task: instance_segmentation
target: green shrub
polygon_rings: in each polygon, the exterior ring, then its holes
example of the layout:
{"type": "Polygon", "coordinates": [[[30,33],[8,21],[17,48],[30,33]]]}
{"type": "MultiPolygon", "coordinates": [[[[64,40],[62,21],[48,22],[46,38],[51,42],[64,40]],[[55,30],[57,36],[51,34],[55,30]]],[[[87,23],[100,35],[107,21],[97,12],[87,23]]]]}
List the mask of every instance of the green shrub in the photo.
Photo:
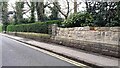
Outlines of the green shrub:
{"type": "Polygon", "coordinates": [[[0,32],[2,32],[2,25],[0,25],[0,32]]]}
{"type": "Polygon", "coordinates": [[[56,20],[52,21],[42,22],[38,22],[29,24],[23,24],[13,25],[9,25],[8,24],[7,31],[12,32],[29,32],[42,33],[48,34],[49,30],[48,32],[49,28],[49,25],[54,24],[58,24],[59,26],[61,22],[56,20]]]}
{"type": "Polygon", "coordinates": [[[120,22],[118,21],[111,21],[111,22],[106,24],[105,26],[108,27],[114,27],[112,26],[116,27],[119,27],[120,26],[120,22]]]}
{"type": "Polygon", "coordinates": [[[7,31],[13,32],[14,30],[15,32],[15,26],[14,25],[11,25],[7,26],[7,31]]]}
{"type": "Polygon", "coordinates": [[[63,22],[63,25],[66,27],[75,27],[88,26],[92,26],[92,22],[93,20],[92,16],[88,13],[83,12],[85,13],[83,13],[79,12],[77,13],[71,14],[68,18],[68,19],[63,22]]]}
{"type": "Polygon", "coordinates": [[[45,23],[49,25],[52,24],[57,24],[59,26],[63,25],[62,24],[62,22],[61,24],[62,20],[50,20],[52,21],[48,21],[45,23]]]}

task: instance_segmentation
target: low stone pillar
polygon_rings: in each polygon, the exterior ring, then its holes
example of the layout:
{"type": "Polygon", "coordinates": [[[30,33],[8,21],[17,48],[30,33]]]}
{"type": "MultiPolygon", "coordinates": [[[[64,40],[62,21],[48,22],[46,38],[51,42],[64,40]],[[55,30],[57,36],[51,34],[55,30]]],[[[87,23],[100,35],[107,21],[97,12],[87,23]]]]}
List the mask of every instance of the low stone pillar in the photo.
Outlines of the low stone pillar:
{"type": "Polygon", "coordinates": [[[57,26],[58,28],[57,24],[53,24],[52,27],[52,39],[54,39],[57,33],[57,26]]]}

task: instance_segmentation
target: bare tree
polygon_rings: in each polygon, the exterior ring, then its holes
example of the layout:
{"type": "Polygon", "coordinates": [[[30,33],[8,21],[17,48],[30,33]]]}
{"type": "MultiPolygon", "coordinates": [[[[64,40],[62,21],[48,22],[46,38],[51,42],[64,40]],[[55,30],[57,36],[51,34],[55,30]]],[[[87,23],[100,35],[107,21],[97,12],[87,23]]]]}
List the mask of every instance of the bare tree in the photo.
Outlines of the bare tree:
{"type": "Polygon", "coordinates": [[[38,21],[44,21],[44,15],[45,17],[44,12],[45,12],[44,7],[44,2],[36,2],[36,9],[37,13],[38,21]]]}
{"type": "Polygon", "coordinates": [[[53,3],[54,7],[55,5],[57,9],[65,18],[66,19],[67,19],[69,15],[72,11],[73,9],[75,13],[76,11],[77,13],[77,9],[78,7],[77,6],[81,4],[81,1],[78,5],[76,0],[73,1],[74,6],[73,4],[74,7],[72,9],[70,6],[70,2],[73,2],[69,0],[65,0],[66,4],[64,5],[67,5],[63,7],[66,9],[62,9],[57,5],[56,5],[54,1],[53,3]],[[63,12],[63,10],[66,10],[66,12],[63,12]]]}
{"type": "Polygon", "coordinates": [[[74,13],[78,12],[77,11],[77,2],[78,1],[74,0],[74,13]]]}
{"type": "Polygon", "coordinates": [[[55,5],[57,4],[53,2],[53,4],[58,10],[65,18],[66,20],[68,16],[70,11],[70,5],[68,0],[66,0],[67,6],[67,13],[66,14],[63,12],[62,11],[58,5],[55,5]]]}
{"type": "Polygon", "coordinates": [[[5,30],[5,32],[8,24],[8,3],[6,2],[2,2],[2,22],[4,26],[3,30],[5,30]]]}
{"type": "MultiPolygon", "coordinates": [[[[35,13],[34,15],[35,11],[35,2],[30,2],[30,5],[29,2],[26,1],[26,3],[29,7],[31,12],[30,14],[31,14],[30,18],[30,22],[33,22],[31,23],[35,22],[35,13]]],[[[28,11],[29,11],[29,10],[28,9],[28,11]]]]}
{"type": "Polygon", "coordinates": [[[16,10],[15,15],[16,13],[16,23],[22,23],[23,21],[23,14],[24,2],[17,2],[14,4],[16,4],[15,8],[16,10]]]}

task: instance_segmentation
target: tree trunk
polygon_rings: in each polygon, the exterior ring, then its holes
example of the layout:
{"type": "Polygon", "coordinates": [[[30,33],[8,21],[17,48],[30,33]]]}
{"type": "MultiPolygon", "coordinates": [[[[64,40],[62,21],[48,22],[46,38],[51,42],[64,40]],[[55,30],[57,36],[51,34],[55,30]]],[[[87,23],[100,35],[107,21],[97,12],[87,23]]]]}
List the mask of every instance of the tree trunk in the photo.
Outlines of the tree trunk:
{"type": "Polygon", "coordinates": [[[16,17],[17,21],[16,19],[17,22],[15,23],[22,23],[23,21],[23,12],[22,14],[24,6],[24,2],[16,2],[16,15],[17,19],[16,17]]]}
{"type": "Polygon", "coordinates": [[[78,1],[74,0],[74,13],[78,12],[77,11],[77,2],[78,1]]]}
{"type": "Polygon", "coordinates": [[[35,8],[35,3],[33,2],[31,2],[31,8],[30,6],[31,12],[31,17],[30,22],[33,23],[35,22],[35,14],[34,16],[35,8]]]}
{"type": "Polygon", "coordinates": [[[8,10],[7,6],[8,8],[7,2],[2,2],[2,22],[4,26],[3,30],[6,32],[8,23],[8,10]]]}
{"type": "Polygon", "coordinates": [[[38,21],[44,21],[44,2],[36,2],[36,7],[37,13],[38,21]]]}

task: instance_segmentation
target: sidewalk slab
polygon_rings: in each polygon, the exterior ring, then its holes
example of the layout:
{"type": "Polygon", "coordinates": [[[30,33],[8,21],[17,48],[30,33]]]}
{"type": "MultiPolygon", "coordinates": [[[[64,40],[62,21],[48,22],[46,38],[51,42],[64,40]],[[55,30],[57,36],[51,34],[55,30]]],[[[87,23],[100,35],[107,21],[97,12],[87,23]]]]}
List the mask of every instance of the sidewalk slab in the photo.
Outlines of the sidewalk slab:
{"type": "Polygon", "coordinates": [[[119,68],[120,63],[119,65],[119,59],[117,58],[108,58],[103,56],[90,54],[90,53],[83,52],[76,50],[71,49],[67,47],[62,46],[58,46],[54,44],[50,44],[36,41],[28,39],[27,40],[24,38],[19,37],[15,36],[7,35],[8,34],[3,34],[1,35],[6,36],[20,41],[23,42],[33,45],[39,47],[49,50],[54,52],[68,56],[69,56],[78,60],[86,62],[97,66],[114,66],[119,68]]]}

